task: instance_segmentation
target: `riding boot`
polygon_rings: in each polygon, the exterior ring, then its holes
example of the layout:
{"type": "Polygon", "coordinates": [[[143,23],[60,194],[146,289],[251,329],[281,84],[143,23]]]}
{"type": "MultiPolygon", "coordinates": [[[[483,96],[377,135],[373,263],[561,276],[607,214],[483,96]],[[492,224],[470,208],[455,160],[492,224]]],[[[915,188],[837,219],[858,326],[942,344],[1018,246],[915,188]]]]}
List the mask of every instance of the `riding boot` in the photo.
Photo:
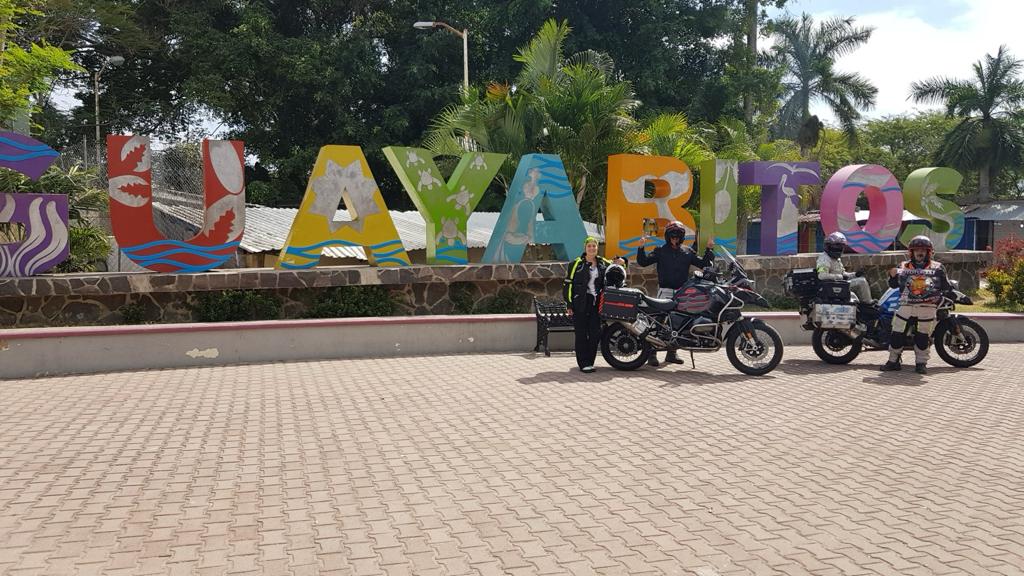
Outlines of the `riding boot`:
{"type": "Polygon", "coordinates": [[[676,350],[668,350],[665,360],[666,363],[679,364],[683,364],[684,362],[678,358],[676,350]]]}
{"type": "Polygon", "coordinates": [[[880,367],[880,371],[897,371],[901,370],[901,360],[902,348],[891,347],[889,351],[889,359],[885,364],[880,367]]]}

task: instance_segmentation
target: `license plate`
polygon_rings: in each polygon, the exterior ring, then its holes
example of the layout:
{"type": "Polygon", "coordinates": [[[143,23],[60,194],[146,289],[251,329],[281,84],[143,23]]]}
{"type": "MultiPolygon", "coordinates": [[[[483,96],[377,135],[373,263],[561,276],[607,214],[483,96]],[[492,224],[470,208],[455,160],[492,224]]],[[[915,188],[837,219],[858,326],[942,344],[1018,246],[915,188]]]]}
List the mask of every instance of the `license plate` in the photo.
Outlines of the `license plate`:
{"type": "Polygon", "coordinates": [[[849,305],[817,305],[814,310],[815,318],[815,322],[823,328],[848,328],[852,327],[856,320],[856,310],[855,306],[849,305]]]}

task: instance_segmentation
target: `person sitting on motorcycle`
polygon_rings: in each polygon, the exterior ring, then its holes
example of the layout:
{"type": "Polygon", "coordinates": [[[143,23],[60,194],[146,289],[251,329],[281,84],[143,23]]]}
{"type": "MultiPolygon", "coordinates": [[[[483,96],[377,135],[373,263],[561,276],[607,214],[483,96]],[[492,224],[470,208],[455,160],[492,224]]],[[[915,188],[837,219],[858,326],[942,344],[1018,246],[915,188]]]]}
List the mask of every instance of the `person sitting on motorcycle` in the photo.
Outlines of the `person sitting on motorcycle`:
{"type": "Polygon", "coordinates": [[[847,246],[847,238],[840,232],[833,232],[824,240],[824,252],[818,257],[815,270],[819,280],[828,281],[838,281],[849,280],[850,289],[857,297],[860,302],[866,304],[871,304],[873,301],[869,284],[861,272],[853,273],[846,272],[841,258],[847,246]]]}
{"type": "Polygon", "coordinates": [[[926,375],[926,364],[929,358],[932,331],[934,327],[936,312],[944,291],[950,288],[943,266],[932,258],[934,251],[932,242],[927,236],[919,235],[914,237],[908,244],[909,259],[889,271],[889,286],[900,290],[900,303],[893,319],[888,362],[881,367],[881,371],[897,371],[901,369],[901,356],[905,343],[905,332],[908,321],[917,318],[916,331],[913,337],[915,352],[915,372],[926,375]]]}
{"type": "MultiPolygon", "coordinates": [[[[713,239],[709,239],[703,257],[698,257],[692,249],[684,245],[686,229],[680,221],[672,221],[666,226],[664,234],[665,243],[647,254],[642,243],[637,249],[637,262],[642,266],[657,265],[658,282],[659,288],[657,298],[673,298],[675,294],[690,278],[690,266],[696,266],[700,269],[711,265],[715,257],[711,249],[714,245],[713,239]]],[[[665,357],[666,362],[679,364],[684,363],[678,357],[675,350],[670,349],[665,357]]],[[[659,366],[656,354],[652,354],[649,361],[650,366],[659,366]]]]}

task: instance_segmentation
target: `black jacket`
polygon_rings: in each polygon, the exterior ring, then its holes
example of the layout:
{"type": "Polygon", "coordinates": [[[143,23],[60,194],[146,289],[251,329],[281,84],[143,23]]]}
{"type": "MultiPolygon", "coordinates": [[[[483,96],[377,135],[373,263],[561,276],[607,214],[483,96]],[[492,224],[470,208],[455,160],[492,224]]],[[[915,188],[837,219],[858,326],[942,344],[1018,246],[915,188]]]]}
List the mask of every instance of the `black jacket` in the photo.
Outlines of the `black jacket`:
{"type": "Polygon", "coordinates": [[[637,248],[637,261],[642,267],[657,263],[658,283],[660,288],[680,289],[690,277],[690,269],[691,265],[702,269],[712,264],[714,260],[714,253],[707,248],[703,257],[698,257],[692,249],[686,246],[674,249],[668,243],[656,248],[649,254],[645,252],[642,245],[637,248]]]}
{"type": "MultiPolygon", "coordinates": [[[[580,296],[585,296],[588,292],[591,265],[586,259],[584,254],[570,262],[567,269],[567,275],[563,283],[563,297],[568,305],[572,307],[580,296]]],[[[607,268],[613,262],[598,255],[596,258],[598,270],[598,274],[595,283],[596,292],[600,293],[604,286],[604,274],[607,268]]]]}

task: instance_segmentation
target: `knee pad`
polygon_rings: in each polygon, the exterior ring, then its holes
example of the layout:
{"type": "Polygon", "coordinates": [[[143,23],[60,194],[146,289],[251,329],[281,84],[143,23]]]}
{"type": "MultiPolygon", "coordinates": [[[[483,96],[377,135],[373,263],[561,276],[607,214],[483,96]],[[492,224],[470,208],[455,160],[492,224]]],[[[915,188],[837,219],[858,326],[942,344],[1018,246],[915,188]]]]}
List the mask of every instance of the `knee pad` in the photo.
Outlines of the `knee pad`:
{"type": "Polygon", "coordinates": [[[897,349],[903,349],[905,345],[905,336],[903,332],[899,332],[893,331],[890,337],[890,347],[897,349]]]}
{"type": "Polygon", "coordinates": [[[919,332],[915,334],[914,339],[915,346],[920,350],[926,350],[930,345],[930,335],[926,333],[919,332]]]}

